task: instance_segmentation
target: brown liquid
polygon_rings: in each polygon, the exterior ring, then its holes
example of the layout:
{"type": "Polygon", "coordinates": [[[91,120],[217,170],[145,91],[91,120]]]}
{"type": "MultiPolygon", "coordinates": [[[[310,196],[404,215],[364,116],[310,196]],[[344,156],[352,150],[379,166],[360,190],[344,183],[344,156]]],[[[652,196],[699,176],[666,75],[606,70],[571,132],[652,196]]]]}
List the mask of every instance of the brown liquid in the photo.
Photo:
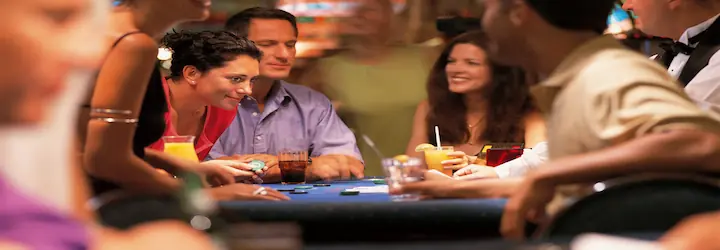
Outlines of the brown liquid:
{"type": "Polygon", "coordinates": [[[281,177],[281,183],[286,184],[300,184],[305,183],[305,171],[307,167],[307,161],[280,161],[279,165],[281,177]]]}

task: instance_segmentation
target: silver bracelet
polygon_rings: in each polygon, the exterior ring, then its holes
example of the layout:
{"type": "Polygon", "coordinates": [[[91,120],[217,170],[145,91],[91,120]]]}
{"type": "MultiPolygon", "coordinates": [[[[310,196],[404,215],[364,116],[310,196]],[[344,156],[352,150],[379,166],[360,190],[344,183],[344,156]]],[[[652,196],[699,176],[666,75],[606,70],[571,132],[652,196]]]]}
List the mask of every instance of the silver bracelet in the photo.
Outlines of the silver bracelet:
{"type": "Polygon", "coordinates": [[[136,124],[138,121],[138,119],[132,119],[114,118],[104,118],[96,117],[91,119],[101,121],[108,123],[119,123],[132,124],[136,124]]]}
{"type": "Polygon", "coordinates": [[[91,113],[111,114],[119,114],[128,115],[132,114],[132,111],[130,110],[109,109],[97,108],[93,108],[92,110],[91,108],[91,113]]]}

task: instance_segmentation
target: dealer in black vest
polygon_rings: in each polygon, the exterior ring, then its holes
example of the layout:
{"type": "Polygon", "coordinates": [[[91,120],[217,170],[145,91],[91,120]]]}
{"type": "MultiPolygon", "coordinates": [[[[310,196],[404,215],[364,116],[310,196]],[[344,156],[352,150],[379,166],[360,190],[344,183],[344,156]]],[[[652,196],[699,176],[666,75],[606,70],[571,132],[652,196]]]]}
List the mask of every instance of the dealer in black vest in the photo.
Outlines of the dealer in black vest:
{"type": "Polygon", "coordinates": [[[671,38],[676,43],[663,45],[666,52],[656,56],[655,60],[665,65],[668,69],[669,74],[678,79],[681,84],[685,85],[685,92],[703,109],[720,113],[720,52],[720,21],[717,16],[720,12],[720,0],[627,0],[623,6],[624,9],[633,11],[637,17],[636,22],[637,27],[649,35],[671,38]]]}

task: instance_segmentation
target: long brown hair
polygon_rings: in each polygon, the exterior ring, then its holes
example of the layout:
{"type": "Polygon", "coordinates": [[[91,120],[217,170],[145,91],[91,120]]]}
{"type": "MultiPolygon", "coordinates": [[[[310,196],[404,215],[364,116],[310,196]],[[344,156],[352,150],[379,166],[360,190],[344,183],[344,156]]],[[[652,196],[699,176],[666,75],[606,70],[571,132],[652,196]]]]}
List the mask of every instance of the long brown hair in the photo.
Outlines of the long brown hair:
{"type": "MultiPolygon", "coordinates": [[[[491,69],[492,76],[489,84],[483,92],[488,102],[485,118],[486,129],[476,137],[479,141],[498,142],[524,142],[524,117],[534,109],[529,93],[529,87],[526,81],[524,71],[516,67],[511,67],[500,65],[488,58],[488,64],[491,69]]],[[[470,44],[484,50],[488,47],[488,39],[482,31],[471,31],[455,38],[446,46],[432,68],[427,84],[427,90],[430,109],[426,119],[428,131],[428,140],[434,143],[434,126],[439,126],[442,142],[452,144],[462,144],[472,140],[466,119],[467,108],[463,98],[463,94],[454,93],[449,90],[447,76],[445,69],[448,62],[448,58],[453,48],[459,44],[470,44]]]]}

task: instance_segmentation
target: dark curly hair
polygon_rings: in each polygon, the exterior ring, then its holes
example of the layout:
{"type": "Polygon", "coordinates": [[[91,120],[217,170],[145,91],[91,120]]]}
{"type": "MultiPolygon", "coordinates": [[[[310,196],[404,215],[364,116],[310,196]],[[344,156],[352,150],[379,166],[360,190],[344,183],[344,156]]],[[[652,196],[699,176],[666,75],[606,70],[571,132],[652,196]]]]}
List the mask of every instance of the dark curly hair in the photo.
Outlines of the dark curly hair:
{"type": "Polygon", "coordinates": [[[183,31],[168,33],[162,40],[162,45],[173,52],[170,70],[170,78],[182,77],[184,66],[195,66],[199,71],[203,72],[224,66],[226,62],[233,60],[240,55],[246,55],[259,61],[262,55],[261,51],[257,48],[253,42],[245,38],[242,38],[228,31],[210,31],[192,32],[183,31]]]}
{"type": "MultiPolygon", "coordinates": [[[[485,114],[486,129],[477,136],[480,141],[495,142],[499,143],[506,142],[524,142],[524,119],[527,114],[535,110],[531,100],[525,72],[518,68],[499,65],[488,59],[492,74],[491,80],[484,94],[488,101],[487,110],[485,114]]],[[[442,142],[452,144],[462,144],[471,141],[470,134],[466,119],[467,108],[463,98],[463,94],[454,93],[450,91],[445,69],[452,50],[457,44],[470,44],[485,50],[488,46],[488,39],[482,31],[471,31],[455,38],[447,45],[431,70],[427,84],[428,99],[430,108],[426,120],[428,135],[428,141],[434,142],[434,126],[439,126],[442,142]]]]}

